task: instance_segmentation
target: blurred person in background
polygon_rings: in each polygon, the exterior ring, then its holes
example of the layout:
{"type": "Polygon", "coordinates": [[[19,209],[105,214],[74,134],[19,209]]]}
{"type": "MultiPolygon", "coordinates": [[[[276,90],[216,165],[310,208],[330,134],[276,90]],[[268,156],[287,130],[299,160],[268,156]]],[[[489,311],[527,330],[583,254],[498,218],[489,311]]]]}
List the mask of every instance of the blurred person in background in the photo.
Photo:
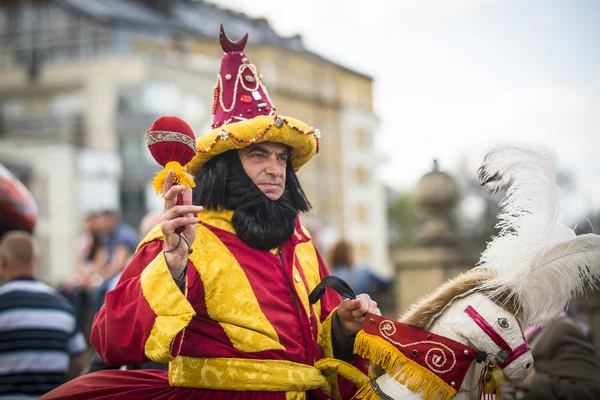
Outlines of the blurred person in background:
{"type": "MultiPolygon", "coordinates": [[[[152,369],[167,370],[168,368],[168,363],[162,363],[150,362],[146,363],[124,366],[113,367],[105,363],[98,354],[94,351],[89,368],[85,371],[87,373],[110,369],[122,369],[124,368],[130,370],[152,369]]],[[[160,223],[160,213],[153,211],[149,211],[142,219],[139,226],[139,236],[143,238],[156,226],[160,223]]],[[[111,290],[116,286],[118,279],[112,279],[107,288],[107,292],[111,290]]]]}
{"type": "Polygon", "coordinates": [[[100,213],[99,228],[107,250],[108,256],[108,261],[106,266],[99,272],[104,281],[109,279],[122,271],[132,255],[135,251],[139,242],[139,237],[137,231],[132,227],[120,221],[116,212],[111,210],[107,210],[100,213]]]}
{"type": "Polygon", "coordinates": [[[90,308],[90,312],[92,316],[98,312],[104,302],[104,298],[106,293],[110,287],[114,287],[126,265],[135,252],[140,240],[137,231],[131,226],[121,222],[116,212],[111,210],[105,210],[99,214],[98,228],[102,239],[102,245],[106,248],[107,256],[107,263],[93,275],[92,280],[96,283],[91,295],[90,308]]]}
{"type": "Polygon", "coordinates": [[[160,213],[155,211],[151,211],[145,214],[140,223],[139,228],[139,237],[144,238],[153,228],[159,224],[160,220],[160,213]]]}
{"type": "Polygon", "coordinates": [[[526,329],[524,335],[531,348],[535,364],[530,374],[522,381],[511,386],[506,386],[503,390],[502,397],[506,400],[591,400],[600,399],[600,363],[593,344],[589,327],[577,320],[571,307],[569,312],[565,312],[545,326],[533,326],[526,329]]]}
{"type": "Polygon", "coordinates": [[[4,283],[0,288],[0,399],[34,399],[62,384],[79,373],[81,361],[79,356],[88,348],[83,335],[77,328],[75,311],[70,302],[54,289],[35,279],[35,271],[40,258],[34,237],[29,232],[13,231],[5,234],[0,242],[0,274],[4,283]]]}
{"type": "Polygon", "coordinates": [[[83,232],[77,241],[76,269],[72,278],[62,283],[60,291],[68,297],[75,307],[78,319],[78,325],[89,337],[89,330],[91,326],[91,321],[93,317],[90,312],[90,295],[94,288],[102,283],[102,279],[100,273],[104,268],[108,261],[108,253],[101,234],[100,223],[100,215],[97,213],[89,213],[84,220],[83,232]]]}
{"type": "Polygon", "coordinates": [[[329,251],[330,253],[329,266],[331,275],[337,276],[350,285],[355,293],[366,293],[372,298],[377,298],[378,293],[389,288],[393,281],[381,278],[365,266],[356,266],[354,260],[354,250],[351,244],[347,241],[342,239],[333,244],[329,251]]]}

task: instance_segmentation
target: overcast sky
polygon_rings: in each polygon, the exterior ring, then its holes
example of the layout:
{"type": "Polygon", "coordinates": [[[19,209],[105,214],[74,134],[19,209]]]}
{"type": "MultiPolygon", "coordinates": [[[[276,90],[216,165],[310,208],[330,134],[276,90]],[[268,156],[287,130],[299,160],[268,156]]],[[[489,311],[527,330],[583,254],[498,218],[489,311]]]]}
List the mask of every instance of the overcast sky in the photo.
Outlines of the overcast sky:
{"type": "Polygon", "coordinates": [[[572,172],[576,187],[563,206],[570,221],[589,214],[589,209],[600,207],[600,0],[373,0],[367,1],[345,0],[218,0],[219,5],[235,9],[254,17],[266,17],[277,32],[283,35],[301,34],[307,48],[347,67],[373,76],[375,80],[375,110],[382,122],[376,137],[378,153],[387,160],[378,170],[378,177],[388,185],[401,190],[410,190],[421,176],[431,168],[432,158],[437,158],[442,168],[454,173],[462,161],[474,172],[487,149],[499,143],[525,141],[547,146],[555,153],[559,169],[572,172]]]}

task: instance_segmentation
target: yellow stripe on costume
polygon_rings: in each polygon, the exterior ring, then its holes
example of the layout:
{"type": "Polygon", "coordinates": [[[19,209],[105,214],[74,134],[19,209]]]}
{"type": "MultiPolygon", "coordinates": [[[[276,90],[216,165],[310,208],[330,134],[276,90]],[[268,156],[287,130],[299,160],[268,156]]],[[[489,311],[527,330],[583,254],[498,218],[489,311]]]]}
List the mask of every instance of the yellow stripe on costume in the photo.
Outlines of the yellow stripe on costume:
{"type": "MultiPolygon", "coordinates": [[[[196,224],[196,237],[192,246],[194,251],[190,256],[190,260],[201,277],[205,291],[205,303],[210,318],[220,324],[234,347],[239,350],[250,353],[268,350],[282,350],[286,349],[279,342],[278,334],[262,311],[257,300],[252,287],[239,263],[223,243],[207,228],[200,224],[196,224]]],[[[216,212],[204,211],[199,214],[203,221],[226,231],[235,232],[228,221],[232,215],[231,211],[216,212]]],[[[145,244],[157,239],[162,239],[162,233],[158,225],[149,232],[137,249],[145,244]]]]}
{"type": "MultiPolygon", "coordinates": [[[[311,240],[297,245],[295,251],[295,255],[301,266],[308,285],[308,292],[310,293],[321,281],[318,259],[315,248],[311,240]]],[[[313,305],[316,316],[320,320],[321,311],[320,301],[313,305]]]]}
{"type": "Polygon", "coordinates": [[[239,350],[250,353],[268,350],[282,350],[286,349],[279,342],[278,334],[261,309],[252,287],[242,268],[227,247],[205,226],[198,224],[196,228],[196,237],[190,259],[201,277],[205,291],[205,303],[209,317],[220,324],[234,347],[239,350]]]}
{"type": "Polygon", "coordinates": [[[163,253],[161,252],[156,257],[144,270],[141,275],[140,280],[143,295],[157,317],[156,318],[150,334],[145,344],[144,350],[147,357],[155,362],[167,362],[173,359],[170,353],[170,346],[175,336],[187,326],[195,314],[194,309],[175,283],[169,270],[163,253]]]}

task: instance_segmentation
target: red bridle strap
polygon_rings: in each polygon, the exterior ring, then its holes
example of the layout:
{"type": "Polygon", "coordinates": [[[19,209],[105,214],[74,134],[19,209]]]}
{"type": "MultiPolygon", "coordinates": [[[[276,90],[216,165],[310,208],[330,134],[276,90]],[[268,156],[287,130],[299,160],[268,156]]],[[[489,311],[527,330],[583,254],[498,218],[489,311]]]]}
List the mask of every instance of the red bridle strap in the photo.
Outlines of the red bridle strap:
{"type": "Polygon", "coordinates": [[[465,311],[473,320],[493,341],[497,345],[509,355],[498,367],[503,368],[509,364],[521,355],[528,351],[529,347],[526,342],[525,342],[513,350],[502,337],[470,304],[465,310],[465,311]]]}

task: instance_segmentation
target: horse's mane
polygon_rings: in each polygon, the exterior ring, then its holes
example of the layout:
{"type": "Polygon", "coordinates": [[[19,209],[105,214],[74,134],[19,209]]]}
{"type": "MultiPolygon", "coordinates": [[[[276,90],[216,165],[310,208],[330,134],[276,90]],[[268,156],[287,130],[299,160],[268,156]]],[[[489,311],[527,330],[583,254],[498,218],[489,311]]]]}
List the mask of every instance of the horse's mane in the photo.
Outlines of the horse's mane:
{"type": "MultiPolygon", "coordinates": [[[[478,269],[465,272],[439,286],[433,293],[423,297],[411,306],[409,310],[400,317],[399,321],[406,324],[425,330],[428,328],[432,318],[442,311],[453,299],[470,291],[477,288],[483,283],[495,278],[496,274],[489,270],[478,269]]],[[[496,296],[493,300],[515,316],[520,320],[520,309],[507,292],[496,296]]]]}

